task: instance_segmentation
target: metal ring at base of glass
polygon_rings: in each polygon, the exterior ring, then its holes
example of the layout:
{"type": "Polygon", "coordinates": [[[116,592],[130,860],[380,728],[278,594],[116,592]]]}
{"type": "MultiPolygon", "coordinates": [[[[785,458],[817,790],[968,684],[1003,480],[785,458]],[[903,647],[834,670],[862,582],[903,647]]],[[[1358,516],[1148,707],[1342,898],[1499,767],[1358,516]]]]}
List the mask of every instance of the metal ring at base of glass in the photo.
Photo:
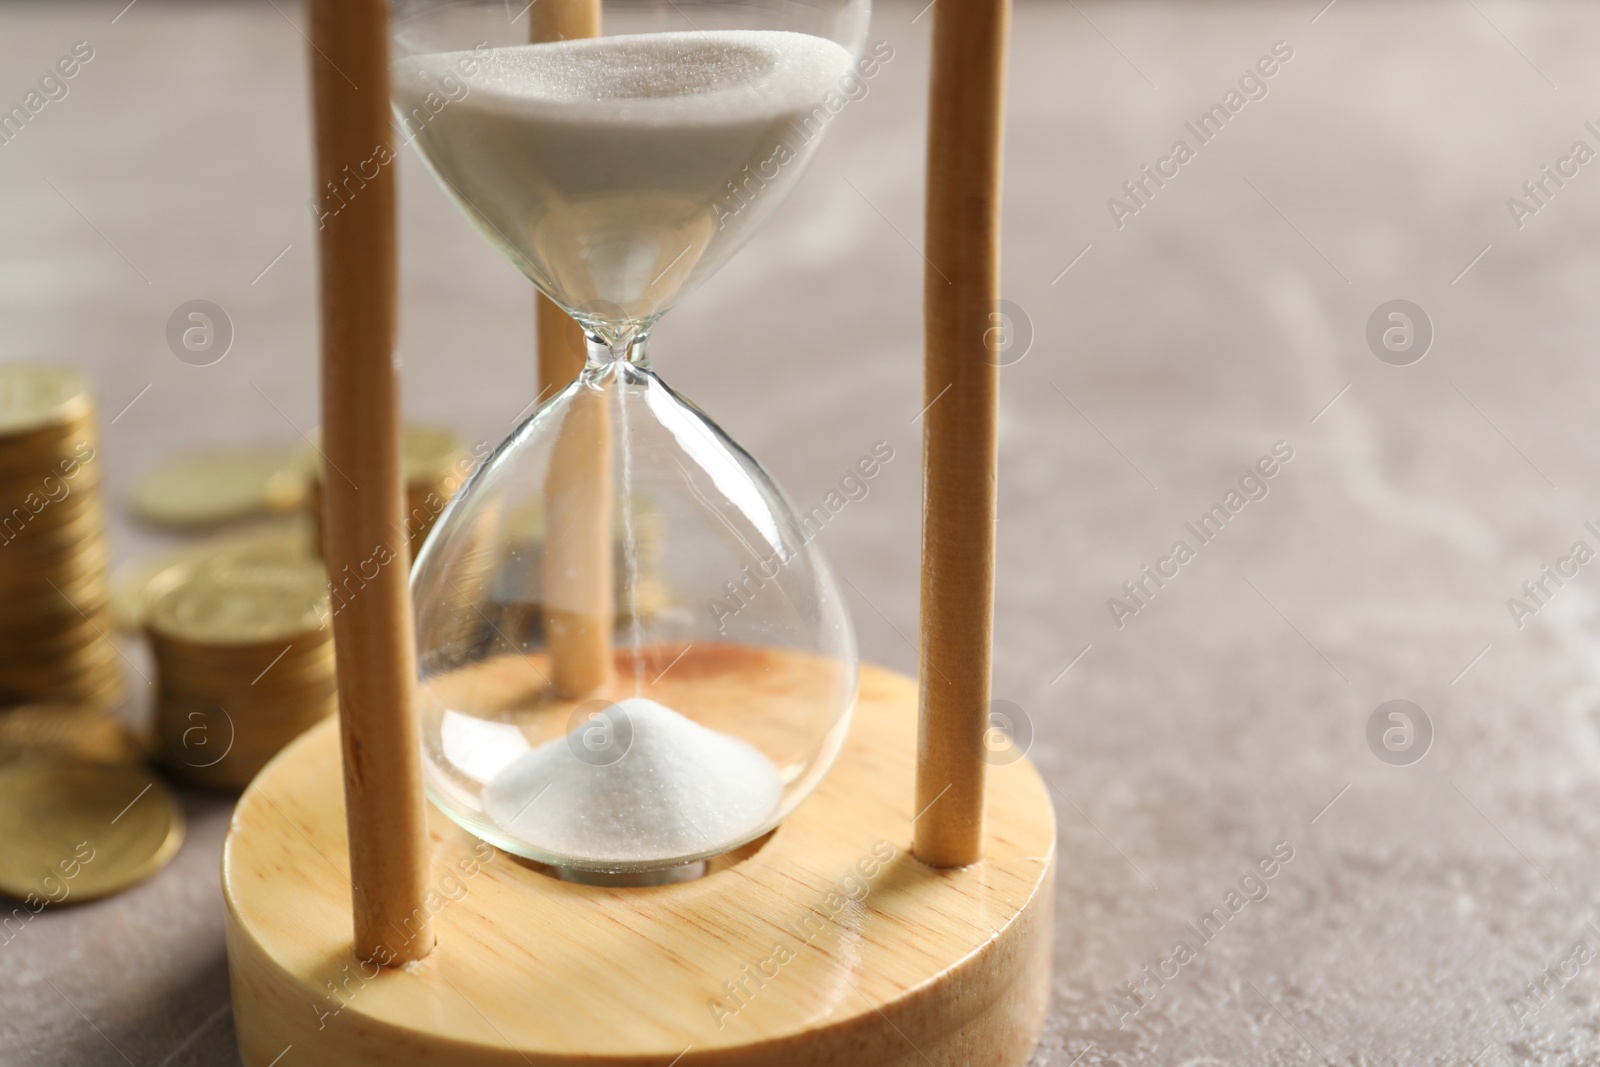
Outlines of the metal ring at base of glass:
{"type": "Polygon", "coordinates": [[[512,853],[569,870],[603,873],[662,871],[728,852],[774,828],[815,789],[841,749],[856,693],[858,659],[843,599],[808,531],[755,460],[650,370],[647,334],[669,307],[726,262],[795,184],[842,100],[855,88],[866,1],[543,0],[518,14],[499,1],[396,0],[392,78],[396,113],[425,160],[470,219],[536,286],[580,323],[589,341],[583,374],[540,408],[491,456],[441,516],[413,568],[425,774],[431,800],[468,831],[512,853]],[[564,11],[599,15],[604,35],[552,41],[564,11]]]}

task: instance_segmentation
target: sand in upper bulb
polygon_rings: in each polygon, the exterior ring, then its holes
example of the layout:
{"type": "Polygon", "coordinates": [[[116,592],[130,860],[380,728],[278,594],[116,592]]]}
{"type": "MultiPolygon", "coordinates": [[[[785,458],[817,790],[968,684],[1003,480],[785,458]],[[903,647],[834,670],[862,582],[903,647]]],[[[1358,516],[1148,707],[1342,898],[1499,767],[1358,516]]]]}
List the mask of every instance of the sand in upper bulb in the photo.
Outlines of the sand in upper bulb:
{"type": "Polygon", "coordinates": [[[479,227],[536,283],[566,308],[608,323],[647,322],[724,263],[794,184],[818,144],[828,111],[819,104],[851,67],[849,52],[831,40],[798,32],[740,30],[629,35],[404,57],[393,64],[395,105],[433,169],[479,227]],[[455,79],[449,96],[440,89],[446,74],[455,79]],[[746,167],[762,179],[750,183],[746,167]]]}

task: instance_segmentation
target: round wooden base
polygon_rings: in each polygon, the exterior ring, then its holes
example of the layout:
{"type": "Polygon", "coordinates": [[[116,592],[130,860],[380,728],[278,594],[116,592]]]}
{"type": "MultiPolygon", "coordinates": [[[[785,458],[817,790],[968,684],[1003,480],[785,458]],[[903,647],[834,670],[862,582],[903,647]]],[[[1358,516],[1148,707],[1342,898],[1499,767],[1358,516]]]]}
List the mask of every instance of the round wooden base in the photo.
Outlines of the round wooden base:
{"type": "Polygon", "coordinates": [[[240,799],[222,861],[234,1014],[243,1058],[248,1067],[486,1067],[654,1065],[746,1067],[1012,1067],[1026,1063],[1043,1027],[1049,990],[1055,830],[1048,790],[1027,759],[990,768],[983,861],[962,870],[933,870],[910,855],[917,693],[912,679],[865,665],[850,740],[821,788],[763,843],[697,880],[653,887],[607,887],[561,881],[475,839],[438,812],[430,812],[435,950],[420,962],[385,970],[352,955],[349,872],[337,728],[332,720],[309,731],[270,763],[240,799]]]}

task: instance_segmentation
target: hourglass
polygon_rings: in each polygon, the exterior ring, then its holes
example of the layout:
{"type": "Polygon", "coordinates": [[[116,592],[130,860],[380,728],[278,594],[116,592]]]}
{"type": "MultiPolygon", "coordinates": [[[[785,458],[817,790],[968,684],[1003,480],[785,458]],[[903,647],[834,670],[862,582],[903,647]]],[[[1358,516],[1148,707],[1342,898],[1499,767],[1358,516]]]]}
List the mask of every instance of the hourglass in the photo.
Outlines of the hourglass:
{"type": "Polygon", "coordinates": [[[392,173],[385,167],[341,195],[321,230],[324,442],[330,470],[325,509],[329,572],[364,576],[334,618],[341,714],[288,746],[240,797],[222,864],[236,1030],[249,1067],[295,1064],[873,1065],[1024,1064],[1042,1029],[1049,990],[1055,826],[1046,785],[988,708],[997,369],[988,316],[996,294],[1000,92],[1008,11],[1004,0],[942,0],[935,12],[929,196],[921,682],[857,661],[849,619],[827,566],[780,492],[751,457],[654,374],[647,339],[660,316],[730,258],[797,180],[856,70],[867,0],[539,0],[534,4],[395,0],[392,24],[380,0],[311,0],[319,181],[332,189],[400,127],[466,215],[583,332],[582,372],[564,382],[554,318],[540,321],[542,376],[555,388],[455,496],[405,575],[401,507],[392,173]],[[394,113],[373,89],[392,81],[394,113]]]}
{"type": "Polygon", "coordinates": [[[615,875],[675,867],[725,853],[770,830],[816,787],[842,745],[856,689],[856,649],[840,594],[806,530],[761,468],[713,423],[656,377],[645,351],[660,316],[730,258],[799,179],[844,94],[855,86],[867,0],[777,0],[758,6],[714,0],[607,0],[599,10],[602,36],[542,41],[533,6],[514,18],[501,0],[395,0],[393,86],[396,116],[460,209],[544,294],[582,326],[588,353],[582,374],[521,425],[452,502],[414,568],[423,749],[429,796],[463,827],[500,848],[563,869],[615,875]]]}

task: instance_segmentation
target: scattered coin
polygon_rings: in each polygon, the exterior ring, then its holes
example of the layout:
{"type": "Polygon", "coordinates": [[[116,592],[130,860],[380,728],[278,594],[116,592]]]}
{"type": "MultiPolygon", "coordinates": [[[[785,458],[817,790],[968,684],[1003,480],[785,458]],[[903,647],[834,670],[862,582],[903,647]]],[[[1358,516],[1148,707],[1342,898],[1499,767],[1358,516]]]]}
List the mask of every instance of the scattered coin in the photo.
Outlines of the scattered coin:
{"type": "Polygon", "coordinates": [[[22,900],[39,899],[59,904],[91,901],[125,890],[151,877],[174,857],[184,837],[184,817],[175,797],[163,783],[142,767],[39,758],[0,766],[0,891],[22,900]]]}
{"type": "Polygon", "coordinates": [[[307,491],[304,473],[293,448],[260,447],[210,450],[202,454],[175,460],[148,473],[135,489],[130,502],[136,516],[155,525],[178,528],[208,527],[257,515],[290,512],[302,505],[307,491]]]}
{"type": "Polygon", "coordinates": [[[403,437],[403,459],[407,485],[443,484],[453,478],[460,480],[459,462],[465,454],[464,442],[454,432],[437,426],[410,424],[405,427],[403,437]]]}
{"type": "MultiPolygon", "coordinates": [[[[465,444],[455,432],[439,427],[420,424],[407,424],[404,429],[402,449],[406,495],[405,526],[412,552],[419,549],[447,503],[464,482],[470,471],[465,444]]],[[[325,480],[321,457],[314,456],[310,494],[311,510],[319,532],[316,543],[325,555],[321,533],[323,518],[322,489],[325,480]]]]}

